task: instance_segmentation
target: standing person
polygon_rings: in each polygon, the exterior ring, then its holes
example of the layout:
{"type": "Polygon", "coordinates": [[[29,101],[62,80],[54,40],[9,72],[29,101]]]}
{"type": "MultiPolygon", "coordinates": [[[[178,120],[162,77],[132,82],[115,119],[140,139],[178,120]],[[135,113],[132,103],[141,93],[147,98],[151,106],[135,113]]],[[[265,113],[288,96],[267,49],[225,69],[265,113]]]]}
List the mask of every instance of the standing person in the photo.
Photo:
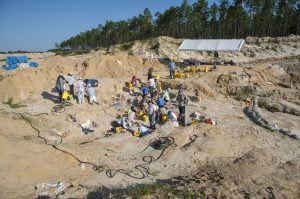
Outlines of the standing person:
{"type": "Polygon", "coordinates": [[[149,81],[152,77],[153,79],[153,73],[152,75],[153,71],[153,68],[151,68],[148,70],[147,77],[148,75],[148,79],[149,81]]]}
{"type": "Polygon", "coordinates": [[[70,90],[71,95],[75,96],[74,95],[74,86],[75,80],[73,76],[72,72],[69,72],[66,78],[66,82],[68,83],[70,90]]]}
{"type": "Polygon", "coordinates": [[[153,100],[149,100],[148,103],[148,114],[150,126],[150,128],[154,130],[156,129],[155,114],[156,109],[153,100]]]}
{"type": "Polygon", "coordinates": [[[155,95],[155,89],[156,87],[154,78],[153,77],[149,79],[149,89],[152,100],[155,95]]]}
{"type": "Polygon", "coordinates": [[[85,88],[86,84],[83,82],[81,77],[80,76],[78,81],[77,81],[75,86],[76,86],[78,101],[79,104],[83,104],[84,102],[84,96],[85,88]]]}
{"type": "Polygon", "coordinates": [[[142,101],[143,103],[147,101],[145,101],[147,94],[148,96],[148,88],[144,83],[143,86],[141,90],[143,99],[142,101]]]}
{"type": "Polygon", "coordinates": [[[59,101],[62,102],[62,94],[65,89],[65,79],[61,73],[57,78],[55,87],[59,95],[59,101]]]}
{"type": "Polygon", "coordinates": [[[162,92],[161,85],[161,83],[157,77],[155,80],[156,92],[157,96],[162,92]]]}
{"type": "Polygon", "coordinates": [[[179,111],[179,121],[180,119],[185,126],[185,107],[188,103],[188,101],[189,101],[187,96],[183,94],[183,89],[181,88],[178,93],[177,99],[178,103],[179,111]]]}
{"type": "Polygon", "coordinates": [[[174,60],[175,62],[175,59],[174,59],[170,61],[172,62],[169,63],[170,76],[170,79],[175,79],[175,66],[176,68],[174,60]]]}
{"type": "Polygon", "coordinates": [[[93,104],[94,101],[98,106],[99,104],[99,102],[97,102],[94,89],[89,82],[87,85],[87,91],[89,98],[89,103],[92,104],[93,104]]]}

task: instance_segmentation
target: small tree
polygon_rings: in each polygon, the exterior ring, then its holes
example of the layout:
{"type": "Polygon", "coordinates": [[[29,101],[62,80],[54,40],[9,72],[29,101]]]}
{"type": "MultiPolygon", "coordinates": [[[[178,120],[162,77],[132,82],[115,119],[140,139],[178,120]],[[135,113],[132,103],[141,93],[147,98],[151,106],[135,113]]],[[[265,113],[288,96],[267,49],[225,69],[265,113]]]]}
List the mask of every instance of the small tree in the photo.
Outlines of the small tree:
{"type": "Polygon", "coordinates": [[[60,49],[60,46],[58,42],[57,43],[56,41],[55,46],[56,49],[60,49]]]}

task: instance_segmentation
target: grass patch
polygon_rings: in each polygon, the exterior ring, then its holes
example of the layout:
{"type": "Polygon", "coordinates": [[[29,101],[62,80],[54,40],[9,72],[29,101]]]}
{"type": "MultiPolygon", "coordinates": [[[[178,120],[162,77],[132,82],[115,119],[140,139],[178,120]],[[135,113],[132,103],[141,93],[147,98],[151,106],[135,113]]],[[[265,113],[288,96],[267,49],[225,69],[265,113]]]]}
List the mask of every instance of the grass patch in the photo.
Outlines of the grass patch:
{"type": "Polygon", "coordinates": [[[128,53],[128,55],[134,55],[133,50],[129,50],[128,53]]]}
{"type": "Polygon", "coordinates": [[[266,99],[260,98],[258,100],[258,106],[261,108],[265,108],[266,110],[269,106],[269,105],[266,99]]]}
{"type": "Polygon", "coordinates": [[[248,98],[252,98],[253,96],[254,91],[253,87],[249,86],[245,86],[243,87],[239,90],[238,90],[236,94],[235,99],[239,101],[244,101],[248,98]]]}
{"type": "Polygon", "coordinates": [[[264,92],[261,96],[262,97],[270,97],[274,95],[276,93],[273,91],[268,91],[264,92]]]}
{"type": "Polygon", "coordinates": [[[90,53],[90,50],[63,50],[57,49],[53,49],[46,52],[52,52],[56,54],[54,55],[67,56],[72,56],[86,54],[90,53]]]}
{"type": "Polygon", "coordinates": [[[123,43],[120,47],[120,50],[125,51],[127,51],[131,49],[134,44],[134,42],[129,42],[124,44],[123,43]]]}
{"type": "Polygon", "coordinates": [[[4,78],[4,76],[0,76],[0,80],[1,82],[4,78]]]}
{"type": "Polygon", "coordinates": [[[4,104],[8,105],[12,108],[15,109],[23,107],[27,107],[27,106],[20,103],[14,103],[13,101],[13,97],[9,98],[6,102],[1,102],[4,104]]]}
{"type": "Polygon", "coordinates": [[[205,192],[201,193],[201,190],[195,190],[188,188],[180,186],[173,186],[167,183],[157,183],[153,185],[139,185],[121,190],[116,190],[110,193],[112,194],[114,198],[131,198],[135,199],[142,198],[163,198],[161,199],[168,198],[191,198],[189,199],[198,198],[205,198],[205,192]]]}

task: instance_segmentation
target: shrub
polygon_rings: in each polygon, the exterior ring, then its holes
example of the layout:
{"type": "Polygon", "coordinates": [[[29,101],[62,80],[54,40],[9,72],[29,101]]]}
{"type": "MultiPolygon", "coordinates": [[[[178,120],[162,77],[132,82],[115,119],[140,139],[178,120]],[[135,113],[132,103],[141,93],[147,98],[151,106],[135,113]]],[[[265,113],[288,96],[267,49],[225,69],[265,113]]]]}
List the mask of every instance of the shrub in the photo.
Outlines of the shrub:
{"type": "Polygon", "coordinates": [[[125,51],[129,51],[127,50],[131,49],[134,44],[133,42],[130,42],[123,44],[120,46],[120,50],[125,51]]]}
{"type": "Polygon", "coordinates": [[[239,90],[238,90],[236,94],[235,99],[239,101],[244,101],[248,98],[252,98],[254,89],[253,88],[252,86],[245,86],[243,87],[239,90]]]}

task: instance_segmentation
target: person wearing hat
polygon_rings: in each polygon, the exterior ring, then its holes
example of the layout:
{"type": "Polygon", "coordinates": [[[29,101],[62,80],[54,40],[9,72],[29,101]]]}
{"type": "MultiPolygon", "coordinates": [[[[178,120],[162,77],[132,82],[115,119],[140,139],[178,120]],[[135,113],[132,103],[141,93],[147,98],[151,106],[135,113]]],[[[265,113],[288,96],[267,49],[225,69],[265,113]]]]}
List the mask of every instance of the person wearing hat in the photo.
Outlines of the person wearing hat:
{"type": "Polygon", "coordinates": [[[57,78],[55,87],[59,95],[59,101],[62,102],[62,94],[65,89],[65,79],[63,75],[61,73],[57,78]]]}
{"type": "Polygon", "coordinates": [[[176,60],[174,59],[172,59],[169,64],[170,75],[170,79],[175,79],[175,68],[176,66],[174,61],[176,60]]]}
{"type": "Polygon", "coordinates": [[[81,77],[80,76],[78,81],[77,81],[75,85],[77,93],[78,102],[79,104],[83,104],[84,102],[84,96],[85,88],[86,84],[83,82],[81,77]]]}
{"type": "Polygon", "coordinates": [[[69,72],[66,78],[66,82],[68,83],[70,90],[71,95],[75,96],[74,95],[74,86],[75,80],[73,76],[72,72],[69,72]]]}
{"type": "Polygon", "coordinates": [[[94,102],[99,105],[99,104],[96,100],[95,92],[93,86],[92,88],[91,83],[88,83],[87,86],[87,91],[89,98],[89,103],[92,104],[94,103],[92,102],[94,102]]]}

